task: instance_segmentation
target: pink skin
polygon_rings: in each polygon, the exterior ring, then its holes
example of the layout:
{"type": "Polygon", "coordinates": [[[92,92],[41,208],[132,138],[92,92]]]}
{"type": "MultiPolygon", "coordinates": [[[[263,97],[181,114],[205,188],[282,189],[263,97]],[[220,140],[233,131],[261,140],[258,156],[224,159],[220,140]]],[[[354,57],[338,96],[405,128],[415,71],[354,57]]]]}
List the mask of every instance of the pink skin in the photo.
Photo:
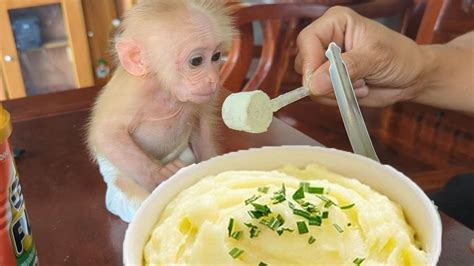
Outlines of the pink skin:
{"type": "MultiPolygon", "coordinates": [[[[221,87],[221,83],[219,73],[221,62],[220,57],[221,53],[220,44],[216,44],[215,41],[202,38],[204,45],[194,49],[190,52],[184,50],[178,57],[176,61],[177,72],[183,76],[175,86],[174,94],[178,100],[191,102],[199,105],[208,104],[215,98],[216,91],[221,87]],[[192,61],[198,58],[202,59],[200,66],[193,66],[192,61]]],[[[191,138],[191,144],[198,161],[206,160],[217,155],[217,151],[215,138],[213,121],[215,118],[209,115],[208,111],[207,114],[201,116],[197,127],[191,138]]]]}
{"type": "Polygon", "coordinates": [[[198,104],[204,104],[209,102],[213,97],[215,93],[220,86],[219,72],[220,66],[220,58],[215,60],[220,54],[218,47],[213,48],[211,45],[210,48],[201,48],[194,49],[188,56],[181,54],[176,61],[176,67],[177,71],[182,77],[182,79],[178,79],[174,87],[174,94],[179,101],[186,102],[192,102],[198,104]],[[197,66],[194,66],[190,63],[194,60],[202,60],[201,64],[197,66]]]}
{"type": "MultiPolygon", "coordinates": [[[[211,103],[215,97],[217,90],[221,87],[220,74],[222,42],[216,41],[213,33],[206,23],[208,22],[205,17],[198,16],[195,18],[196,26],[192,31],[194,33],[190,35],[183,35],[183,40],[177,44],[183,48],[176,58],[175,63],[176,71],[180,76],[172,86],[174,97],[181,102],[189,102],[200,105],[211,103]],[[199,60],[200,62],[197,66],[192,64],[193,60],[199,60]]],[[[191,137],[191,144],[198,161],[206,160],[218,154],[215,139],[213,120],[215,119],[208,111],[200,117],[197,127],[191,137]]]]}
{"type": "Polygon", "coordinates": [[[125,79],[116,82],[112,79],[102,98],[98,100],[97,112],[114,113],[92,127],[92,142],[98,153],[104,155],[123,175],[134,178],[136,182],[149,191],[153,190],[157,185],[184,166],[178,159],[163,166],[157,159],[163,157],[187,140],[185,132],[193,125],[189,141],[197,159],[205,160],[217,155],[213,124],[214,116],[212,109],[216,92],[222,86],[219,77],[221,41],[216,39],[209,20],[203,16],[197,15],[190,17],[191,23],[185,23],[165,39],[159,43],[150,38],[150,43],[154,50],[145,54],[145,47],[134,41],[125,42],[116,46],[123,69],[131,75],[125,79]],[[154,62],[150,56],[157,58],[170,55],[165,60],[174,60],[173,68],[167,73],[161,64],[156,64],[155,69],[146,63],[154,62]],[[163,71],[169,79],[168,84],[162,84],[151,75],[146,75],[151,69],[159,73],[163,71]],[[120,104],[132,101],[132,105],[120,104]],[[197,59],[200,63],[193,66],[197,59]],[[121,108],[110,108],[118,105],[121,108]],[[143,55],[150,55],[148,59],[143,55]]]}
{"type": "Polygon", "coordinates": [[[196,134],[192,136],[191,141],[192,148],[196,156],[198,161],[204,161],[209,159],[218,155],[219,151],[215,139],[215,134],[213,134],[212,127],[211,129],[212,124],[209,119],[201,121],[199,128],[196,132],[196,134]]]}
{"type": "Polygon", "coordinates": [[[219,73],[221,62],[221,49],[222,43],[215,39],[215,34],[209,26],[209,19],[199,14],[192,19],[194,26],[190,31],[193,34],[182,35],[178,43],[180,53],[176,56],[175,65],[176,72],[182,77],[172,85],[173,89],[173,93],[178,100],[184,102],[191,102],[197,104],[202,104],[210,102],[218,88],[221,86],[220,82],[219,73]],[[193,65],[193,62],[200,64],[193,65]]]}

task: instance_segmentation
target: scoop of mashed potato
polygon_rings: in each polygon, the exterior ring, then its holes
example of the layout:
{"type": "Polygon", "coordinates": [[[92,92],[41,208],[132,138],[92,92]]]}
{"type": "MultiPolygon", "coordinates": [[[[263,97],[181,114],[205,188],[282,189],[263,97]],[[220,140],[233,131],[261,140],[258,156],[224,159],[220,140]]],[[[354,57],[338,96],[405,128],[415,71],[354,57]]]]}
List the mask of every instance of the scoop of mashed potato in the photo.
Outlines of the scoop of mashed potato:
{"type": "Polygon", "coordinates": [[[288,165],[276,171],[230,171],[207,177],[180,193],[164,210],[144,250],[144,263],[153,265],[176,264],[204,264],[295,265],[427,265],[427,255],[415,238],[414,230],[407,224],[400,206],[357,180],[343,177],[317,165],[310,165],[303,169],[288,165]]]}

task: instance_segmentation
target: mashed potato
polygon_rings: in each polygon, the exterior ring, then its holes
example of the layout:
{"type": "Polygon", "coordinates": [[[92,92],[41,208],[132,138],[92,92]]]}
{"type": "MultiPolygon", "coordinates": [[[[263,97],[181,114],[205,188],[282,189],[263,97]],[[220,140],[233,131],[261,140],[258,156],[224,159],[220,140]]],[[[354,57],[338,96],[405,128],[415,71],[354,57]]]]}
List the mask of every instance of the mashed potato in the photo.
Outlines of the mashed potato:
{"type": "Polygon", "coordinates": [[[304,169],[299,169],[293,166],[286,166],[277,171],[230,171],[207,177],[180,193],[166,208],[162,214],[145,248],[144,255],[144,263],[153,265],[172,264],[217,264],[228,265],[233,264],[266,265],[359,265],[426,265],[427,256],[415,239],[413,229],[407,224],[400,206],[357,180],[343,177],[317,165],[310,165],[304,169]]]}

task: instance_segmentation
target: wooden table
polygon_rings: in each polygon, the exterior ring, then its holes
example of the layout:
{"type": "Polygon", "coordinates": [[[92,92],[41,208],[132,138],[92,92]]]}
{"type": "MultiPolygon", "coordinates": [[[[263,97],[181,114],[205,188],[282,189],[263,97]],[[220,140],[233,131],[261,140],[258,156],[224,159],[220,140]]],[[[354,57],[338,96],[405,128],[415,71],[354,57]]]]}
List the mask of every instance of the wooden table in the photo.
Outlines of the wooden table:
{"type": "MultiPolygon", "coordinates": [[[[26,149],[26,153],[17,160],[17,165],[41,265],[120,265],[122,261],[122,244],[127,224],[106,211],[104,201],[106,187],[96,167],[89,159],[84,145],[85,127],[90,108],[99,88],[89,88],[8,101],[2,103],[12,116],[14,129],[11,141],[14,147],[26,149]]],[[[224,144],[226,152],[254,147],[297,144],[302,145],[321,145],[318,142],[287,125],[276,118],[269,131],[263,134],[254,135],[224,129],[226,138],[224,144]]],[[[439,265],[473,265],[474,255],[468,249],[469,242],[474,236],[474,232],[441,212],[443,227],[443,250],[439,265]]]]}

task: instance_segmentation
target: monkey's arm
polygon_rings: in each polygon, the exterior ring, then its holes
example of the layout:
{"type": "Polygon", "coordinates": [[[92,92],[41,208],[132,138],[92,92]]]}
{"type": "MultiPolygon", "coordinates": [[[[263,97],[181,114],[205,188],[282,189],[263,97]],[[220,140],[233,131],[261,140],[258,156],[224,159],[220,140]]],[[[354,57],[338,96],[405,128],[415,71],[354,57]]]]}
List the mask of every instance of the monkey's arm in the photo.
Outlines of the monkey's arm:
{"type": "Polygon", "coordinates": [[[128,131],[127,127],[123,125],[117,125],[113,123],[106,123],[101,126],[94,129],[93,136],[97,152],[102,155],[114,165],[118,171],[127,176],[132,178],[143,187],[150,191],[154,189],[158,184],[156,180],[162,169],[162,167],[159,163],[154,161],[137,145],[128,131]]]}
{"type": "Polygon", "coordinates": [[[213,120],[215,119],[211,114],[201,116],[201,117],[197,126],[191,139],[191,144],[198,161],[203,161],[219,155],[219,147],[218,142],[216,138],[216,122],[213,120]]]}

